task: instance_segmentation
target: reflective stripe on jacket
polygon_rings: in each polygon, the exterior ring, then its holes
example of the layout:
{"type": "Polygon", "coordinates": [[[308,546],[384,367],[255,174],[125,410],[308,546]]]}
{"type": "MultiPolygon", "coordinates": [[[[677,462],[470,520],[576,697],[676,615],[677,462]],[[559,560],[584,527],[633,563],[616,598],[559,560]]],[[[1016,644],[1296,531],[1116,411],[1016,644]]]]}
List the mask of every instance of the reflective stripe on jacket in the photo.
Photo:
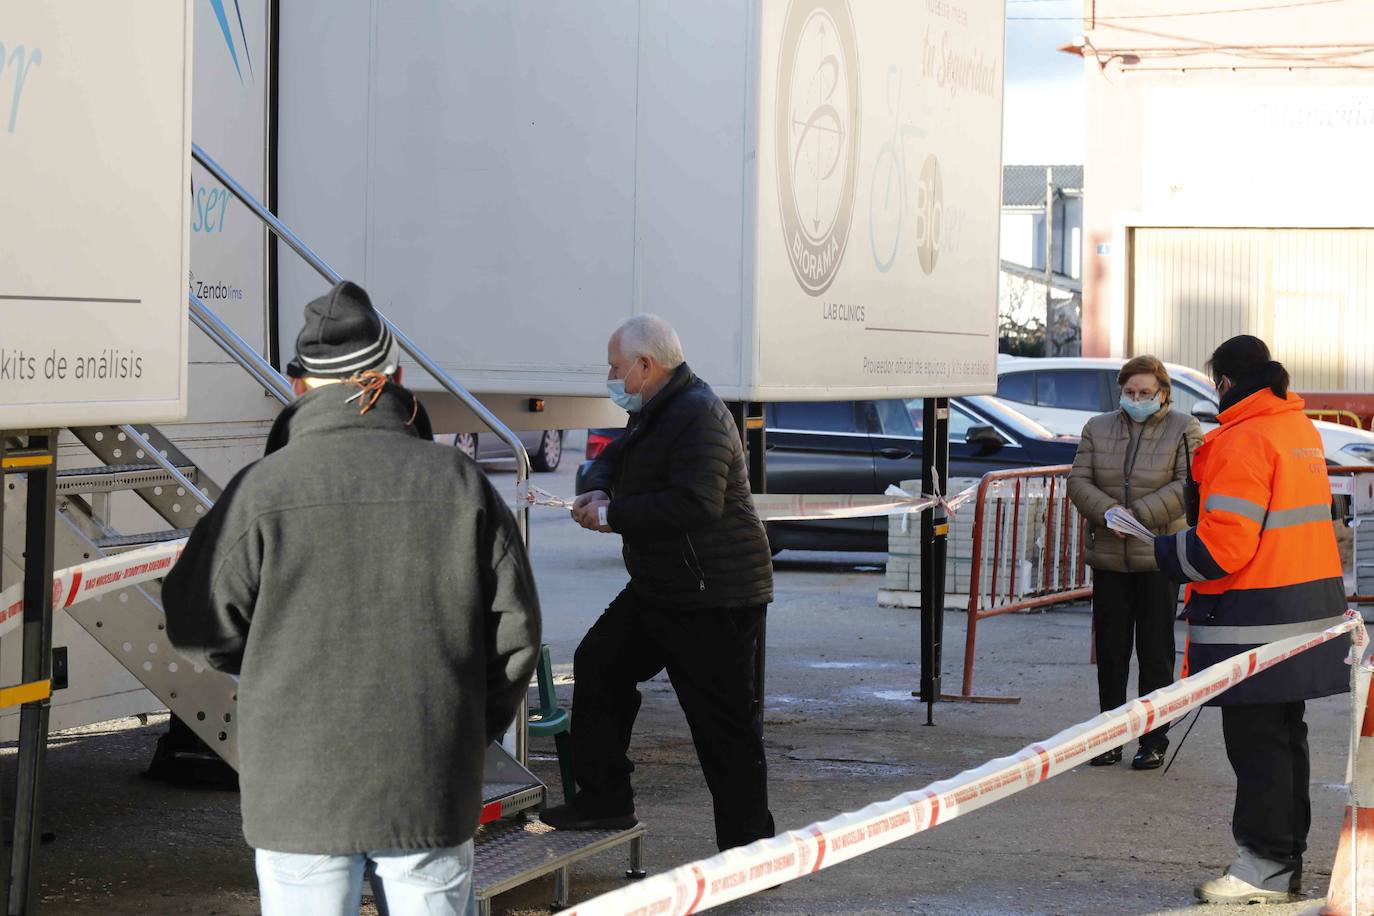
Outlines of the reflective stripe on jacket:
{"type": "MultiPolygon", "coordinates": [[[[1346,607],[1341,565],[1331,520],[1329,483],[1320,435],[1302,411],[1303,401],[1291,393],[1283,400],[1264,388],[1221,413],[1222,426],[1208,433],[1192,464],[1200,489],[1203,509],[1197,526],[1154,540],[1159,567],[1176,579],[1192,583],[1183,617],[1189,621],[1188,669],[1193,672],[1252,647],[1286,637],[1319,630],[1338,622],[1346,607]]],[[[1346,648],[1338,642],[1304,653],[1220,696],[1219,705],[1297,701],[1348,690],[1348,672],[1342,662],[1346,648]]]]}

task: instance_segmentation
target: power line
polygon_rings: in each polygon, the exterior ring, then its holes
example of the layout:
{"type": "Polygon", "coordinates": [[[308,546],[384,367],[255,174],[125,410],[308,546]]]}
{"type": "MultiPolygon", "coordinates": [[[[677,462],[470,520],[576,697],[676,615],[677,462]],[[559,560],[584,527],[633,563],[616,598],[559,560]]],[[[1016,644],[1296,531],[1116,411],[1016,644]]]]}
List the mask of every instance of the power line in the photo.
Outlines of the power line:
{"type": "MultiPolygon", "coordinates": [[[[1232,44],[1171,34],[1139,26],[1113,25],[1111,31],[1142,35],[1181,43],[1179,45],[1156,47],[1096,47],[1089,42],[1084,50],[1092,54],[1100,64],[1129,55],[1148,61],[1161,61],[1212,54],[1245,60],[1267,62],[1272,64],[1341,66],[1347,69],[1370,69],[1371,65],[1359,63],[1358,59],[1374,53],[1374,45],[1366,43],[1354,44],[1232,44]]],[[[1134,67],[1131,69],[1159,69],[1134,67]]]]}
{"type": "MultiPolygon", "coordinates": [[[[1007,21],[1081,21],[1090,18],[1098,22],[1109,22],[1193,17],[1267,11],[1309,7],[1348,2],[1350,0],[1298,0],[1298,2],[1283,3],[1264,6],[1238,7],[1203,10],[1180,11],[1161,13],[1086,17],[1082,15],[1068,16],[1009,16],[1007,21]]],[[[1018,0],[1008,0],[1008,2],[1018,2],[1018,0]]]]}
{"type": "MultiPolygon", "coordinates": [[[[1159,52],[1238,52],[1281,53],[1285,51],[1321,51],[1332,57],[1365,54],[1373,45],[1366,43],[1281,45],[1277,44],[1251,44],[1247,45],[1229,44],[1163,32],[1139,26],[1114,25],[1112,31],[1141,35],[1183,43],[1183,47],[1143,48],[1119,48],[1109,49],[1114,53],[1127,52],[1144,55],[1159,52]]],[[[1108,49],[1094,49],[1106,53],[1108,49]]]]}

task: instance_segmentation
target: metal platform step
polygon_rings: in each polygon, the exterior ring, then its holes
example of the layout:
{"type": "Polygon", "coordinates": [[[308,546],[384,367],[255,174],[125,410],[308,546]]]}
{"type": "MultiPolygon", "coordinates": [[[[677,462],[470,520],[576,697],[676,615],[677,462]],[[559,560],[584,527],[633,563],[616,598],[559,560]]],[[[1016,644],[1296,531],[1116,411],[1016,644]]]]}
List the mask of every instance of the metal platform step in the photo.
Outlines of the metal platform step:
{"type": "Polygon", "coordinates": [[[569,867],[574,863],[595,854],[628,844],[629,862],[625,877],[636,880],[645,876],[642,858],[645,827],[641,824],[627,830],[575,831],[558,831],[538,821],[520,818],[481,827],[475,839],[474,872],[479,916],[490,916],[492,897],[550,873],[555,875],[553,908],[564,908],[569,904],[570,882],[569,867]]]}
{"type": "Polygon", "coordinates": [[[539,806],[543,803],[546,789],[543,783],[527,769],[521,765],[498,744],[493,744],[488,747],[484,764],[483,801],[480,823],[485,824],[509,817],[521,811],[539,806]]]}
{"type": "Polygon", "coordinates": [[[95,540],[95,545],[106,554],[114,554],[189,537],[192,530],[188,528],[102,537],[95,540]]]}
{"type": "MultiPolygon", "coordinates": [[[[57,492],[59,496],[83,493],[105,493],[164,486],[177,486],[178,482],[167,472],[154,463],[135,463],[118,465],[62,470],[57,474],[57,492]]],[[[177,469],[194,483],[198,481],[199,470],[195,465],[188,464],[177,469]]]]}

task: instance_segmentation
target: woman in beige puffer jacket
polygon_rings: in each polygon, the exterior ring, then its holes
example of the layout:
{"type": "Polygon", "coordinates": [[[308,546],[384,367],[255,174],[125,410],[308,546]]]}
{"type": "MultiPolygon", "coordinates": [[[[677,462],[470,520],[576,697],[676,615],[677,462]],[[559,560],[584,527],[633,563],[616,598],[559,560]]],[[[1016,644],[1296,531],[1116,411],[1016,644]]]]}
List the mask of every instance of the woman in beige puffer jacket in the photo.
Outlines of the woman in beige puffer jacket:
{"type": "MultiPolygon", "coordinates": [[[[1085,560],[1094,571],[1092,602],[1100,710],[1113,709],[1125,703],[1133,638],[1138,662],[1138,693],[1142,696],[1174,681],[1175,642],[1174,625],[1178,586],[1158,570],[1152,544],[1116,533],[1106,526],[1105,512],[1120,505],[1158,535],[1185,528],[1184,484],[1191,455],[1203,438],[1197,419],[1170,410],[1171,383],[1162,362],[1149,355],[1128,361],[1117,376],[1122,389],[1121,408],[1087,421],[1068,483],[1068,496],[1089,525],[1085,560]]],[[[1142,736],[1132,767],[1152,770],[1162,764],[1168,743],[1166,725],[1142,736]]],[[[1120,747],[1092,758],[1092,766],[1113,765],[1123,759],[1120,747]]]]}

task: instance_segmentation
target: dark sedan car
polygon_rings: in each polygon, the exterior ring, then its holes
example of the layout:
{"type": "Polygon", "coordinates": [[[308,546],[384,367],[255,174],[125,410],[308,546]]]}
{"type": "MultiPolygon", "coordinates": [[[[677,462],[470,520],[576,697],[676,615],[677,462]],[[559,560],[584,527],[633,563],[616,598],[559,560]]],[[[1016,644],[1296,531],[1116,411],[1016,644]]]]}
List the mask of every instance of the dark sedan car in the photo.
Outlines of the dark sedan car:
{"type": "MultiPolygon", "coordinates": [[[[879,494],[891,484],[921,478],[922,400],[893,399],[870,401],[783,402],[766,405],[767,483],[769,492],[815,494],[879,494]]],[[[1072,463],[1078,442],[1076,437],[1055,436],[1042,426],[992,398],[977,396],[952,399],[950,422],[950,475],[954,486],[964,485],[992,470],[1072,463]]],[[[886,550],[887,537],[886,517],[769,523],[769,536],[773,549],[840,550],[886,550]]],[[[622,431],[601,429],[588,431],[589,458],[622,431]]],[[[583,462],[577,473],[577,493],[583,490],[582,480],[590,461],[583,462]]]]}

